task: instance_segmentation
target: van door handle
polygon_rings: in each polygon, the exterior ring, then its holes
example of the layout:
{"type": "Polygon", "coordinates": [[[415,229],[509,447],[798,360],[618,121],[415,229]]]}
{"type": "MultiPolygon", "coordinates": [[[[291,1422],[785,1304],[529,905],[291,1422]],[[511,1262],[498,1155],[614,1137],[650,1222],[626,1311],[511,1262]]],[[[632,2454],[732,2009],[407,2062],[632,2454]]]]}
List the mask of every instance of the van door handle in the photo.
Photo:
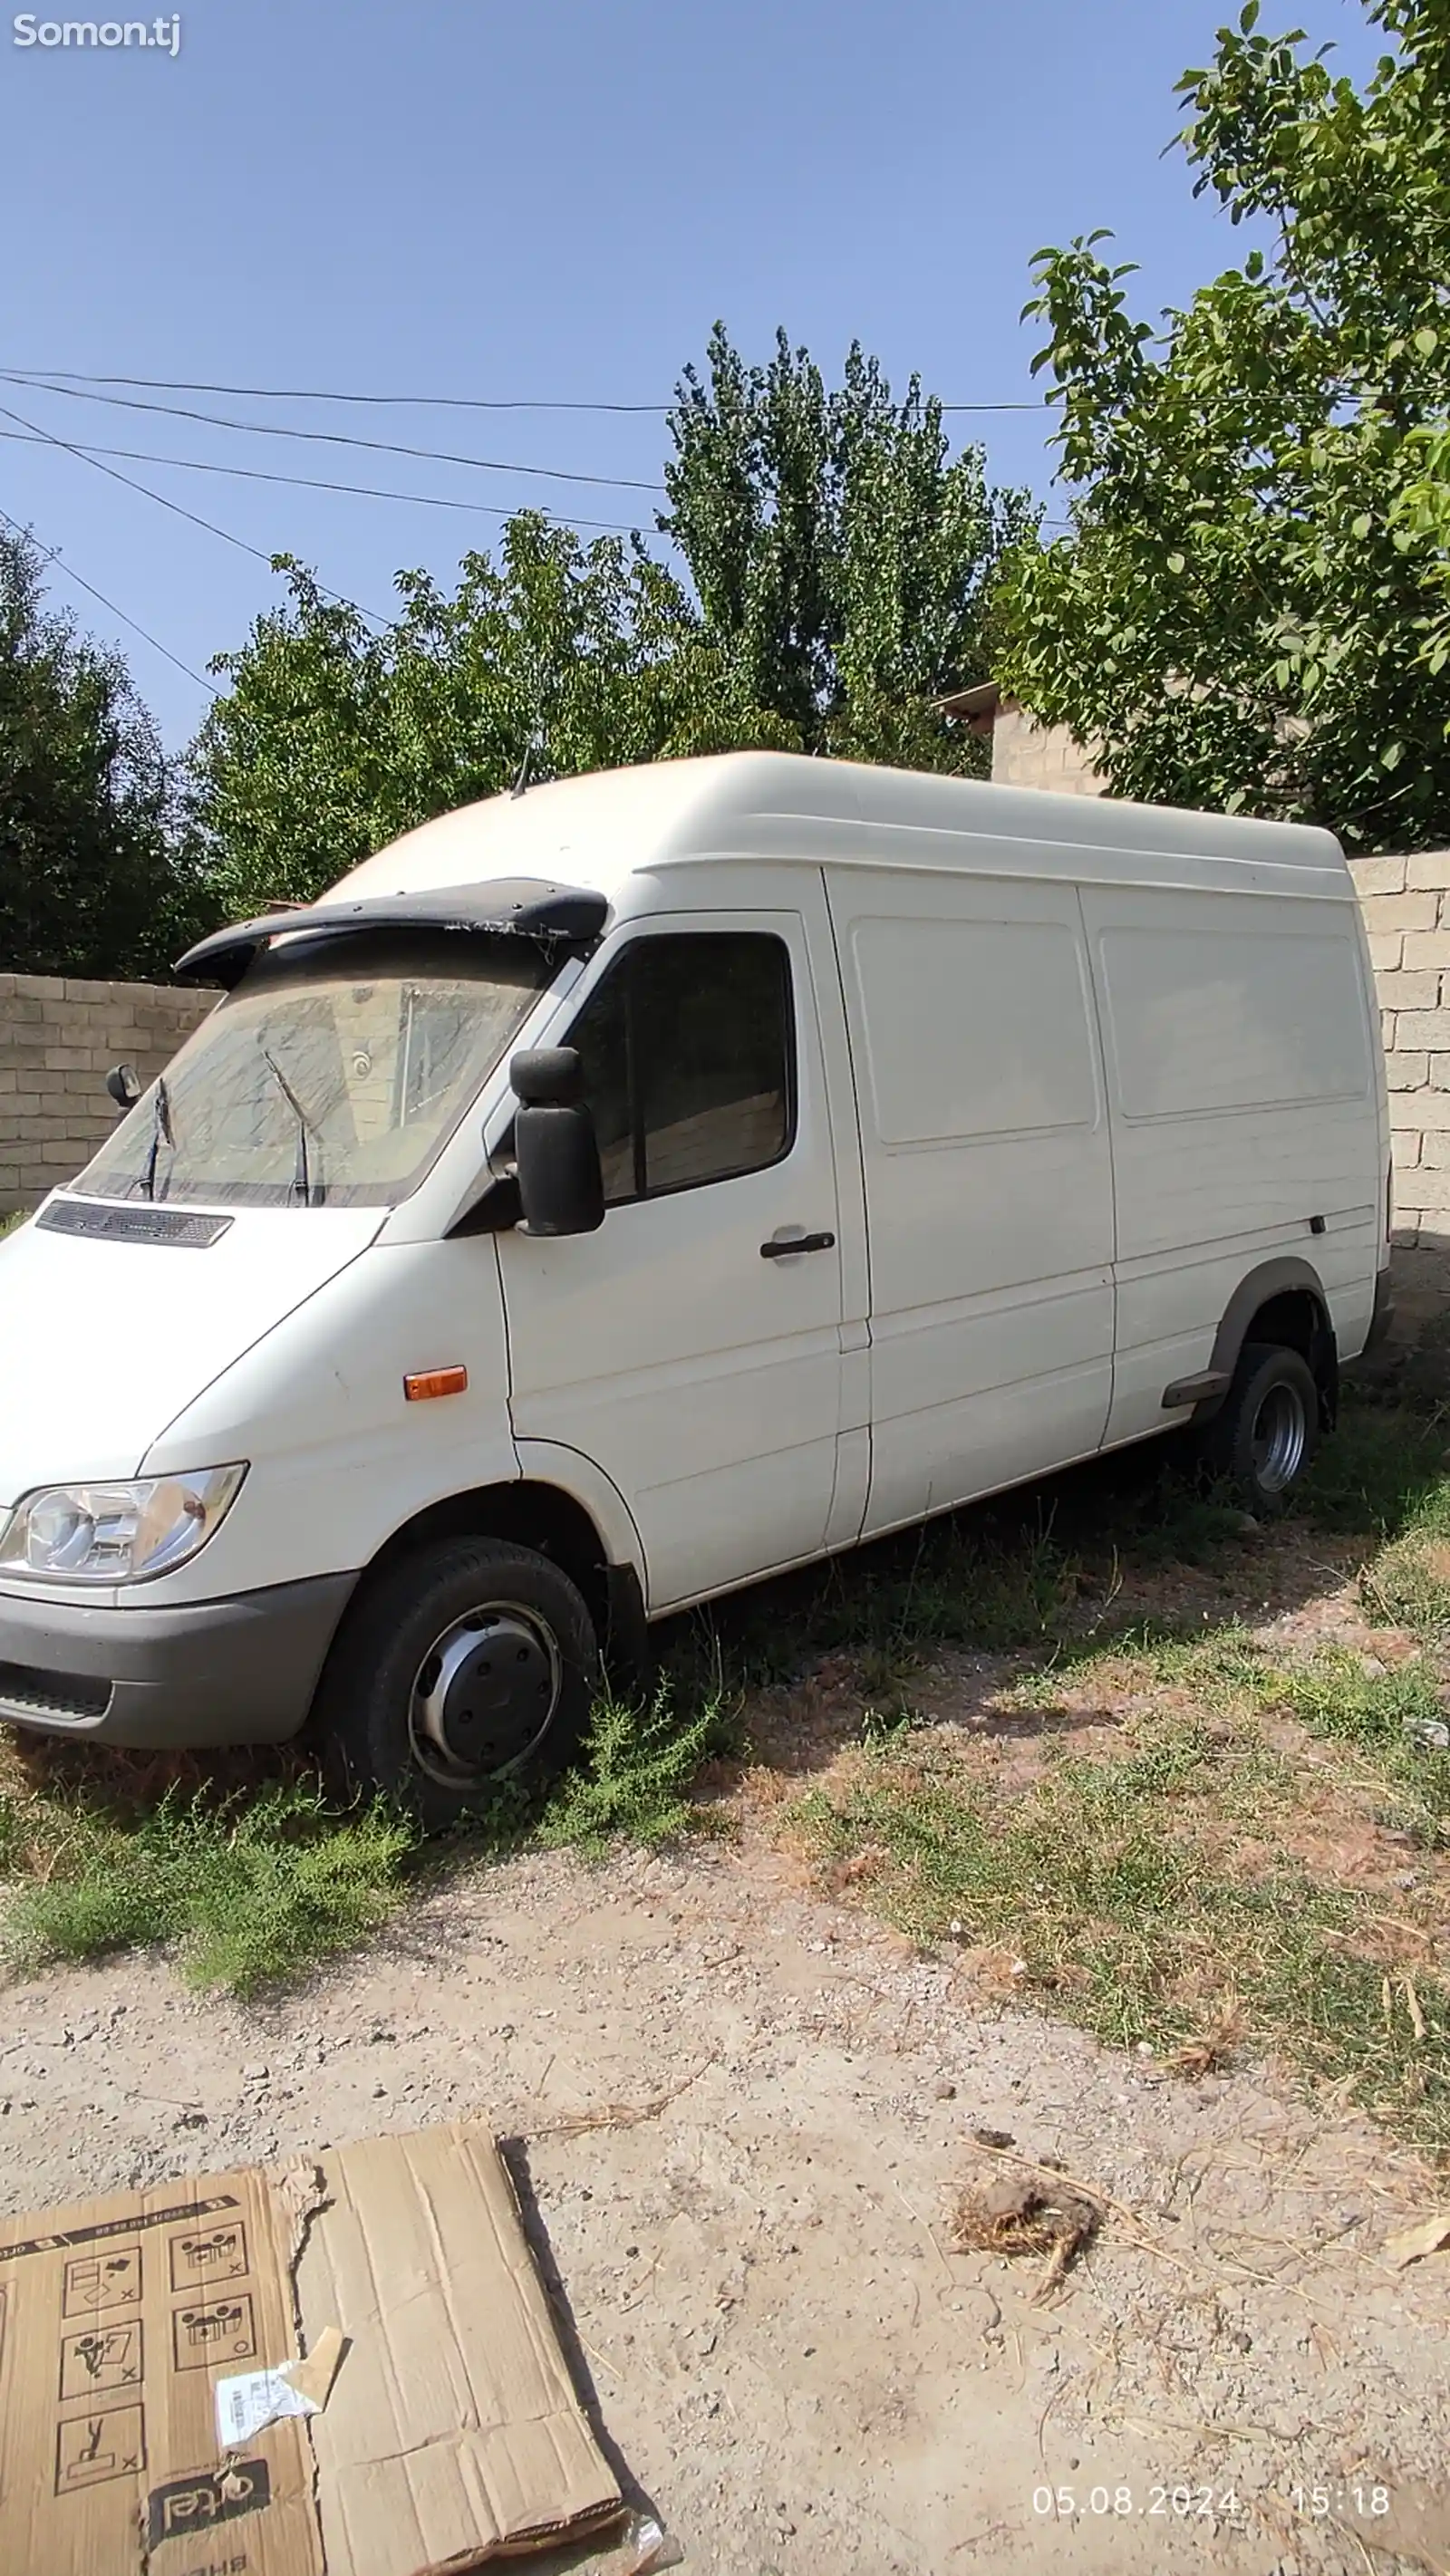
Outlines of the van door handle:
{"type": "Polygon", "coordinates": [[[773,1238],[760,1245],[761,1257],[770,1260],[834,1248],[836,1239],[832,1232],[824,1231],[781,1238],[773,1238]]]}

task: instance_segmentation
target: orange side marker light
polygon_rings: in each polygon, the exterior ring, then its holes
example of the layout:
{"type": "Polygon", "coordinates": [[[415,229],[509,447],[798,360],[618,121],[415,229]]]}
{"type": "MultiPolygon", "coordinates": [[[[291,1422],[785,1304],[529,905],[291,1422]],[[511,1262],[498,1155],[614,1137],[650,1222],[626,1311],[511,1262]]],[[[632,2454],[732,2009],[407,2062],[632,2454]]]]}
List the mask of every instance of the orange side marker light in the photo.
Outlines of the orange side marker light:
{"type": "Polygon", "coordinates": [[[429,1400],[464,1393],[468,1384],[467,1368],[461,1364],[434,1370],[404,1375],[405,1400],[412,1402],[429,1400]]]}

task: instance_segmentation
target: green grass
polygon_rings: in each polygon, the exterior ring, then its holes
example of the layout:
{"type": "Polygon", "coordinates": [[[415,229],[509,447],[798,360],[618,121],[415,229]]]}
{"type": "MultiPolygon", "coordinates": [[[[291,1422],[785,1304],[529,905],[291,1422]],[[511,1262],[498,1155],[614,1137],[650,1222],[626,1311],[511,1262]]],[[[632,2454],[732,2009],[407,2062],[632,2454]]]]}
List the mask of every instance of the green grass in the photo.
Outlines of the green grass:
{"type": "MultiPolygon", "coordinates": [[[[426,1853],[408,1817],[379,1804],[339,1814],[308,1774],[220,1792],[206,1783],[150,1789],[142,1760],[116,1756],[92,1778],[68,1750],[52,1762],[43,1751],[6,1765],[0,1790],[0,1880],[10,1881],[0,1916],[0,1952],[16,1970],[158,1944],[171,1945],[188,1984],[247,1995],[269,1982],[295,1979],[328,1955],[349,1949],[386,1924],[404,1901],[426,1853]]],[[[490,1817],[435,1849],[434,1867],[446,1873],[468,1859],[501,1857],[536,1843],[599,1853],[616,1837],[654,1845],[701,1821],[688,1793],[703,1764],[729,1740],[718,1699],[679,1714],[666,1684],[645,1711],[602,1702],[579,1762],[544,1806],[502,1791],[490,1817]]]]}
{"type": "MultiPolygon", "coordinates": [[[[1444,1926],[1450,1841],[1450,1452],[1439,1416],[1352,1402],[1296,1504],[1283,1539],[1293,1567],[1296,1529],[1365,1539],[1358,1589],[1366,1618],[1413,1639],[1373,1658],[1332,1642],[1296,1658],[1258,1642],[1241,1614],[1205,1622],[1202,1610],[1108,1625],[1121,1576],[1142,1592],[1153,1567],[1192,1563],[1213,1569],[1224,1604],[1259,1610],[1262,1539],[1238,1512],[1168,1471],[1114,1499],[1108,1470],[1065,1488],[1050,1526],[1055,1589],[1032,1589],[1024,1567],[1043,1564],[1041,1539],[1002,1565],[1001,1584],[1033,1613],[1012,1623],[1032,1662],[999,1695],[1002,1709],[1041,1717],[1025,1779],[1008,1733],[960,1741],[911,1731],[905,1706],[868,1709],[861,1740],[789,1814],[826,1877],[921,1941],[951,1941],[1019,1964],[1012,1988],[1115,2044],[1175,2051],[1229,2012],[1245,2043],[1339,2086],[1396,2132],[1450,2156],[1450,1989],[1418,1964],[1444,1926]],[[1354,1859],[1367,1832],[1395,1839],[1411,1864],[1394,1899],[1360,1884],[1354,1859]],[[1066,1751],[1046,1723],[1113,1726],[1113,1751],[1066,1751]],[[1407,1956],[1423,2038],[1402,1990],[1407,1956]],[[1286,1720],[1323,1752],[1296,1753],[1286,1720]]],[[[1339,1582],[1339,1558],[1322,1573],[1326,1591],[1339,1582]]],[[[1311,1537],[1302,1579],[1316,1580],[1311,1537]]]]}
{"type": "Polygon", "coordinates": [[[24,1211],[14,1211],[9,1213],[0,1212],[0,1239],[24,1222],[24,1211]]]}
{"type": "Polygon", "coordinates": [[[1416,1995],[1428,2029],[1421,2044],[1406,2013],[1384,2014],[1384,1973],[1367,1951],[1363,1902],[1282,1858],[1234,1869],[1218,1853],[1226,1818],[1249,1826],[1278,1800],[1293,1806],[1292,1767],[1266,1750],[1175,1723],[1148,1726],[1132,1750],[1110,1761],[1049,1755],[1038,1780],[1008,1801],[941,1750],[906,1744],[861,1757],[848,1780],[812,1792],[796,1806],[794,1823],[825,1870],[851,1861],[857,1888],[878,1913],[914,1937],[1016,1954],[1022,1991],[1116,2045],[1172,2051],[1198,2035],[1230,1998],[1246,2039],[1278,2052],[1309,2076],[1339,2083],[1376,2115],[1432,2150],[1450,2151],[1450,1992],[1422,1977],[1416,1995]]]}
{"type": "Polygon", "coordinates": [[[1046,1648],[1065,1625],[1076,1590],[1075,1560],[1042,1518],[1013,1540],[987,1524],[977,1526],[953,1518],[832,1560],[825,1570],[773,1583],[684,1624],[664,1644],[663,1662],[685,1701],[711,1691],[729,1698],[751,1689],[794,1680],[811,1665],[831,1656],[848,1656],[870,1676],[871,1688],[888,1700],[898,1697],[912,1674],[932,1652],[949,1647],[991,1652],[1046,1648]]]}
{"type": "Polygon", "coordinates": [[[1295,1514],[1322,1527],[1354,1534],[1372,1533],[1384,1542],[1412,1528],[1437,1527],[1450,1533],[1450,1482],[1446,1482],[1450,1427],[1436,1409],[1375,1405],[1352,1397],[1344,1403],[1335,1432],[1324,1443],[1295,1502],[1295,1514]]]}
{"type": "MultiPolygon", "coordinates": [[[[19,1885],[5,1921],[6,1947],[19,1968],[155,1943],[174,1942],[186,1982],[248,1994],[269,1980],[287,1977],[384,1924],[403,1898],[405,1869],[416,1841],[409,1824],[377,1806],[340,1819],[329,1811],[316,1788],[297,1782],[269,1787],[249,1801],[210,1803],[199,1793],[166,1792],[150,1810],[132,1818],[87,1807],[44,1818],[49,1844],[44,1875],[19,1885]]],[[[35,1826],[8,1803],[0,1811],[0,1866],[15,1867],[35,1826]]]]}

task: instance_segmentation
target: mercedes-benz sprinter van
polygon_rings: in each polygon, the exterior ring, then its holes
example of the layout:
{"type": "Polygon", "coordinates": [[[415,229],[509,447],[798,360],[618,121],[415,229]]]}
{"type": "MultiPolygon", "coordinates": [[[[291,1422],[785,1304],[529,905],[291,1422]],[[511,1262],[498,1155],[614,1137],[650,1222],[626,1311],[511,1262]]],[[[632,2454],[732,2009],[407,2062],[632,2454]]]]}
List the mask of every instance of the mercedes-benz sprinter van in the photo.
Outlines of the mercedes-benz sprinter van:
{"type": "Polygon", "coordinates": [[[312,908],[272,913],[202,941],[177,970],[222,998],[85,1169],[0,1248],[0,1718],[53,1733],[148,1747],[284,1739],[311,1719],[359,1783],[404,1791],[436,1823],[468,1811],[501,1775],[557,1758],[581,1725],[603,1655],[639,1665],[647,1621],[1116,1446],[1192,1422],[1256,1508],[1274,1507],[1333,1418],[1339,1369],[1383,1326],[1388,1255],[1388,1116],[1372,981],[1350,874],[1328,832],[777,755],[744,754],[595,775],[492,799],[432,821],[364,862],[312,908]]]}

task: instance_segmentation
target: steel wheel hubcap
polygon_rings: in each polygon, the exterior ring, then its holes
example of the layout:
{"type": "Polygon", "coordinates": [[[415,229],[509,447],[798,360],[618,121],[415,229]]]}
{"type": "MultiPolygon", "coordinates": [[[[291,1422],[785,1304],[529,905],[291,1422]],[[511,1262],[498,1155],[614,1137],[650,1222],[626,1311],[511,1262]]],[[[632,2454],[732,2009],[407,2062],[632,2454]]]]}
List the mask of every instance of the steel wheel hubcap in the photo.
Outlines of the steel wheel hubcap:
{"type": "Polygon", "coordinates": [[[514,1604],[483,1605],[451,1623],[435,1641],[419,1666],[410,1698],[409,1731],[414,1758],[423,1772],[454,1790],[498,1778],[521,1766],[540,1745],[557,1712],[564,1670],[557,1641],[542,1618],[514,1604]]]}
{"type": "Polygon", "coordinates": [[[1308,1428],[1302,1399],[1297,1388],[1281,1383],[1269,1388],[1256,1414],[1250,1439],[1255,1480],[1266,1493],[1281,1493],[1291,1484],[1302,1464],[1306,1449],[1308,1428]]]}

